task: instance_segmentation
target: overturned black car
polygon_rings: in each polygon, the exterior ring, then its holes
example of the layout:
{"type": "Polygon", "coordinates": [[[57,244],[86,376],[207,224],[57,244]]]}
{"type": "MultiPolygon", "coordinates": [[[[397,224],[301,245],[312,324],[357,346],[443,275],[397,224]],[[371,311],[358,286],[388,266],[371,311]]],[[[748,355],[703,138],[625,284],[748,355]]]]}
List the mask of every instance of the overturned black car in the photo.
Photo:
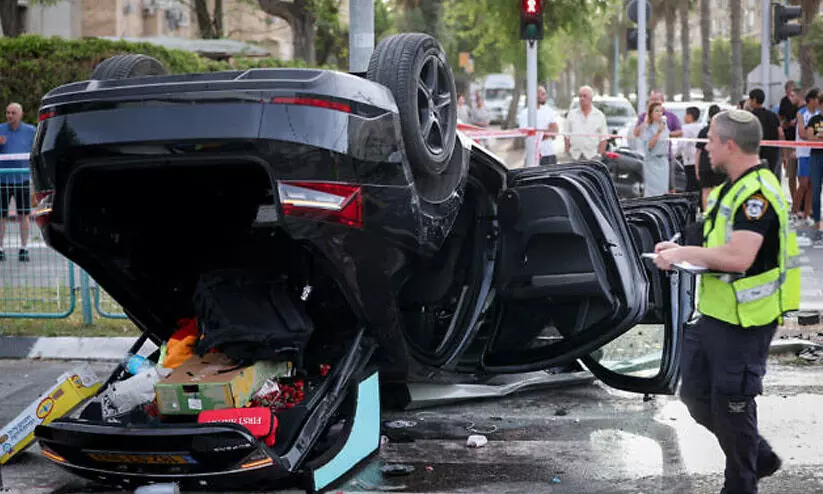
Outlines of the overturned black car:
{"type": "MultiPolygon", "coordinates": [[[[88,80],[59,87],[44,96],[31,164],[38,205],[35,215],[48,244],[88,271],[144,332],[134,351],[148,338],[159,346],[171,336],[179,319],[196,315],[202,332],[197,352],[219,351],[242,363],[288,360],[314,384],[297,406],[279,414],[275,445],[270,447],[239,424],[198,424],[195,417],[107,421],[83,412],[37,428],[36,437],[48,459],[81,476],[121,486],[177,480],[186,489],[238,489],[299,483],[312,491],[327,487],[379,448],[379,406],[406,406],[408,383],[430,380],[432,371],[480,381],[489,376],[545,369],[579,360],[600,379],[616,388],[646,393],[672,393],[677,383],[681,328],[692,313],[694,281],[685,273],[660,273],[639,256],[692,223],[696,215],[696,199],[683,195],[620,201],[606,166],[598,161],[514,170],[457,131],[453,75],[437,41],[423,34],[398,34],[379,43],[365,76],[312,69],[261,69],[189,75],[168,75],[158,61],[141,55],[120,55],[102,62],[88,80]],[[643,367],[603,351],[604,346],[641,324],[658,327],[659,347],[643,367]],[[332,367],[325,377],[310,372],[325,363],[332,367]]],[[[107,385],[126,377],[120,368],[107,385]]]]}

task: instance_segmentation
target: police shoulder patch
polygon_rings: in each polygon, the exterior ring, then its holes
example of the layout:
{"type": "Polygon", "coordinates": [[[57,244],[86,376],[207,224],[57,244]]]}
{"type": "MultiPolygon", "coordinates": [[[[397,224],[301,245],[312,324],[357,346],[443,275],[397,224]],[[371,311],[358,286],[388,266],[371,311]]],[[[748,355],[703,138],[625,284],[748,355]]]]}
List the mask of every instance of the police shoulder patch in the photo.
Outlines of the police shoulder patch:
{"type": "Polygon", "coordinates": [[[743,206],[744,213],[749,220],[758,220],[763,217],[769,205],[768,201],[760,194],[754,194],[746,200],[743,206]]]}

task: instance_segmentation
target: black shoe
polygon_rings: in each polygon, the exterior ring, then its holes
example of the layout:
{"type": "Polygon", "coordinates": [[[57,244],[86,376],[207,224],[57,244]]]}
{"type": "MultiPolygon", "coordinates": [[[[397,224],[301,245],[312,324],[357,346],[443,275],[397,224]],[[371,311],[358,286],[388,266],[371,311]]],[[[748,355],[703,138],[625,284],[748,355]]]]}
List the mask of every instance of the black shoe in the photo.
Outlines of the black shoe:
{"type": "Polygon", "coordinates": [[[20,249],[19,252],[19,262],[29,262],[30,259],[28,250],[26,249],[20,249]]]}
{"type": "Polygon", "coordinates": [[[782,461],[780,457],[773,453],[770,459],[763,464],[758,464],[757,469],[757,473],[758,479],[771,476],[779,470],[782,466],[782,461]]]}
{"type": "Polygon", "coordinates": [[[6,261],[5,260],[5,252],[2,250],[0,250],[0,262],[6,261]]]}

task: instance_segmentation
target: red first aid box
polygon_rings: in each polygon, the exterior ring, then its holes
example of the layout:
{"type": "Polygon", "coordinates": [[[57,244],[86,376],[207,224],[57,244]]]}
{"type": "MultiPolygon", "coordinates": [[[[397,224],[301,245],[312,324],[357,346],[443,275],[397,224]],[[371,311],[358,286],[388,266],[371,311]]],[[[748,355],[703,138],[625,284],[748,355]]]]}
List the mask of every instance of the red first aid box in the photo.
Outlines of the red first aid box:
{"type": "Polygon", "coordinates": [[[198,423],[235,423],[243,426],[257,438],[263,438],[266,445],[270,447],[275,444],[275,436],[278,424],[277,417],[272,413],[271,409],[264,407],[255,407],[253,408],[240,408],[213,410],[200,412],[198,416],[198,423]]]}

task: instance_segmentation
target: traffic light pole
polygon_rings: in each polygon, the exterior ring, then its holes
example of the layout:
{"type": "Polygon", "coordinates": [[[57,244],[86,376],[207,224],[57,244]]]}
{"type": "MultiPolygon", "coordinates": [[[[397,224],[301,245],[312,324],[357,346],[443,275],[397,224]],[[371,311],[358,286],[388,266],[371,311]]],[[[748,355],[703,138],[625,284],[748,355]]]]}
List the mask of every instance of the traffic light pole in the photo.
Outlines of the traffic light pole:
{"type": "Polygon", "coordinates": [[[770,51],[771,45],[771,0],[762,0],[762,18],[761,41],[761,79],[765,96],[765,100],[764,104],[767,108],[771,107],[770,91],[771,87],[770,79],[771,71],[770,51]]]}
{"type": "Polygon", "coordinates": [[[647,31],[647,21],[646,0],[641,0],[637,2],[638,8],[638,65],[637,102],[637,114],[645,112],[647,91],[646,84],[647,84],[646,75],[647,31]]]}
{"type": "MultiPolygon", "coordinates": [[[[528,111],[527,115],[529,128],[534,129],[537,125],[537,68],[537,40],[526,40],[527,54],[527,105],[528,111]]],[[[536,143],[535,142],[536,136],[528,136],[526,140],[526,166],[528,167],[537,165],[536,143]]]]}

